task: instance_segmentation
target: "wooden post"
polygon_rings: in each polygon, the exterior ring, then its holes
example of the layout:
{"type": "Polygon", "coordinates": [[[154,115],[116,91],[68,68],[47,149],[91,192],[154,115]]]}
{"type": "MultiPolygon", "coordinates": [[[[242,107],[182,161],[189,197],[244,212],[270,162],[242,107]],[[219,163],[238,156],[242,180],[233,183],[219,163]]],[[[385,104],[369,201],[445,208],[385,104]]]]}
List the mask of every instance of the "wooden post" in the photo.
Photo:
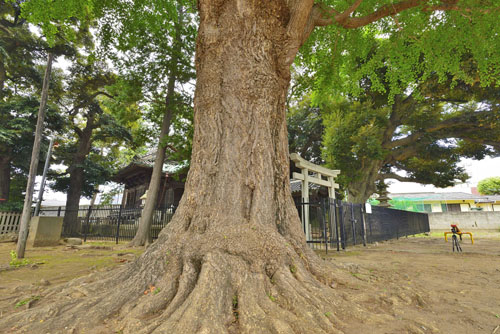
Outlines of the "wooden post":
{"type": "Polygon", "coordinates": [[[28,234],[29,222],[31,218],[31,208],[36,174],[38,166],[41,140],[44,125],[45,109],[48,97],[49,84],[53,58],[53,54],[49,52],[47,61],[47,65],[44,76],[40,106],[38,112],[34,143],[32,151],[29,173],[21,220],[17,246],[16,249],[18,259],[24,258],[27,236],[28,234]]]}

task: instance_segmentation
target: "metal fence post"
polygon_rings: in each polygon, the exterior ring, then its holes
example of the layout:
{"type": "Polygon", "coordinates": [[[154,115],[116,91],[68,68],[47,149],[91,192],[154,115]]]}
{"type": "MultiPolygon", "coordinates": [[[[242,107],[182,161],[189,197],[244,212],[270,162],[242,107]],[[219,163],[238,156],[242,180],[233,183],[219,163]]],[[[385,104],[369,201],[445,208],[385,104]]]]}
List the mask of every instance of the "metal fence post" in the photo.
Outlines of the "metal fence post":
{"type": "Polygon", "coordinates": [[[123,206],[121,205],[120,204],[119,211],[117,226],[116,239],[116,244],[118,244],[119,238],[120,227],[120,223],[121,219],[122,211],[123,206]]]}
{"type": "Polygon", "coordinates": [[[321,215],[320,223],[321,222],[323,226],[323,231],[325,244],[326,250],[326,255],[328,252],[328,243],[327,226],[325,219],[325,215],[327,214],[326,207],[326,201],[324,200],[322,200],[320,204],[321,210],[320,209],[321,215]]]}
{"type": "Polygon", "coordinates": [[[335,233],[336,241],[337,251],[340,251],[340,245],[339,226],[338,220],[337,203],[337,199],[333,199],[333,208],[335,227],[335,233]]]}
{"type": "Polygon", "coordinates": [[[85,221],[84,226],[84,242],[86,242],[87,238],[87,234],[90,228],[89,223],[90,225],[90,217],[92,209],[92,208],[91,204],[88,209],[88,210],[85,221]]]}
{"type": "Polygon", "coordinates": [[[346,239],[344,223],[343,206],[343,204],[340,200],[339,205],[339,216],[340,232],[342,250],[343,248],[345,251],[346,245],[346,239]]]}
{"type": "Polygon", "coordinates": [[[60,217],[61,211],[61,206],[59,206],[58,209],[57,213],[57,217],[60,217]]]}
{"type": "Polygon", "coordinates": [[[357,221],[354,216],[354,204],[352,203],[350,203],[350,208],[351,220],[350,218],[352,229],[353,241],[353,245],[356,245],[356,223],[357,221]]]}

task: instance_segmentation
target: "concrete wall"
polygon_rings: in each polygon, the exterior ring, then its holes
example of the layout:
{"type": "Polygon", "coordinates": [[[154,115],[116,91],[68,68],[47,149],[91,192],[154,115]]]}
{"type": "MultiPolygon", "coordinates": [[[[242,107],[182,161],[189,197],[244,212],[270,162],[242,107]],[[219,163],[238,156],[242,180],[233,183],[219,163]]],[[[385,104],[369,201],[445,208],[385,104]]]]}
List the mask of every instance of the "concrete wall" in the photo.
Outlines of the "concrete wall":
{"type": "Polygon", "coordinates": [[[467,212],[455,212],[433,213],[428,213],[430,230],[449,230],[451,224],[457,224],[459,228],[464,231],[473,230],[478,230],[482,229],[487,230],[500,230],[500,212],[486,211],[471,211],[467,212]]]}

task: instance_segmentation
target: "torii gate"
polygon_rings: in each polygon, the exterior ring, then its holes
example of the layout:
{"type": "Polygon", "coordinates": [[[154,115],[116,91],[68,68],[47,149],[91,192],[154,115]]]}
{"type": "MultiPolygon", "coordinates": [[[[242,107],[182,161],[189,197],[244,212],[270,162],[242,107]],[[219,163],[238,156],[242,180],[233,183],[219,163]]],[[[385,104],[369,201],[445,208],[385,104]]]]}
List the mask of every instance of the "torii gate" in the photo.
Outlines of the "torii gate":
{"type": "MultiPolygon", "coordinates": [[[[335,199],[335,189],[339,189],[339,185],[335,182],[335,178],[340,174],[340,170],[332,170],[312,163],[302,158],[296,153],[290,154],[290,158],[295,164],[297,168],[301,169],[301,173],[292,172],[292,179],[302,180],[301,185],[302,203],[309,203],[309,183],[312,183],[327,187],[328,189],[329,198],[335,199]],[[311,173],[315,175],[310,175],[311,173]]],[[[311,240],[311,234],[309,222],[309,205],[303,205],[302,218],[302,222],[306,236],[306,240],[311,240]]]]}

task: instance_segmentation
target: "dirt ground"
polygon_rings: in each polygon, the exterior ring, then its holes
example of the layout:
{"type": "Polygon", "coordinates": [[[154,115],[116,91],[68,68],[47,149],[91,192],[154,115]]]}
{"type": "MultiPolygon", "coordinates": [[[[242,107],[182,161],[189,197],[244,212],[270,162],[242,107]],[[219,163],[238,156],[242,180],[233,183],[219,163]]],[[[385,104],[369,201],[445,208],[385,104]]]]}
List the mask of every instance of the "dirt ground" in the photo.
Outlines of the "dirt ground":
{"type": "Polygon", "coordinates": [[[87,242],[87,243],[79,248],[73,248],[63,245],[48,247],[27,248],[25,254],[28,264],[17,267],[10,265],[11,257],[10,252],[16,248],[16,243],[0,243],[0,317],[4,314],[20,311],[24,308],[30,307],[48,291],[52,286],[66,282],[74,278],[83,276],[94,272],[108,270],[134,260],[143,250],[126,248],[124,243],[117,245],[112,242],[95,242],[87,242]]]}
{"type": "Polygon", "coordinates": [[[444,243],[443,233],[434,233],[429,237],[409,237],[365,247],[357,246],[344,252],[330,254],[327,258],[349,270],[353,276],[360,280],[359,291],[350,287],[344,294],[344,298],[352,300],[374,313],[378,313],[380,317],[367,316],[367,322],[346,324],[347,328],[346,333],[396,334],[401,333],[441,333],[460,334],[493,333],[500,334],[500,233],[474,233],[474,242],[472,246],[466,235],[461,245],[463,250],[461,254],[453,253],[451,241],[444,243]]]}
{"type": "MultiPolygon", "coordinates": [[[[500,334],[500,233],[475,233],[475,245],[464,239],[462,243],[463,254],[453,253],[451,242],[445,243],[441,233],[434,233],[430,236],[409,237],[373,245],[350,247],[347,251],[323,253],[319,254],[348,271],[356,283],[338,287],[341,297],[358,305],[367,313],[363,321],[343,319],[342,329],[346,334],[455,333],[474,334],[479,333],[500,334]]],[[[110,243],[89,243],[82,249],[74,249],[63,246],[28,249],[26,254],[30,264],[14,269],[9,268],[10,250],[15,249],[15,243],[0,244],[0,316],[33,306],[51,286],[97,271],[105,271],[133,260],[141,251],[110,243]]],[[[325,310],[325,314],[335,310],[325,310]]]]}

